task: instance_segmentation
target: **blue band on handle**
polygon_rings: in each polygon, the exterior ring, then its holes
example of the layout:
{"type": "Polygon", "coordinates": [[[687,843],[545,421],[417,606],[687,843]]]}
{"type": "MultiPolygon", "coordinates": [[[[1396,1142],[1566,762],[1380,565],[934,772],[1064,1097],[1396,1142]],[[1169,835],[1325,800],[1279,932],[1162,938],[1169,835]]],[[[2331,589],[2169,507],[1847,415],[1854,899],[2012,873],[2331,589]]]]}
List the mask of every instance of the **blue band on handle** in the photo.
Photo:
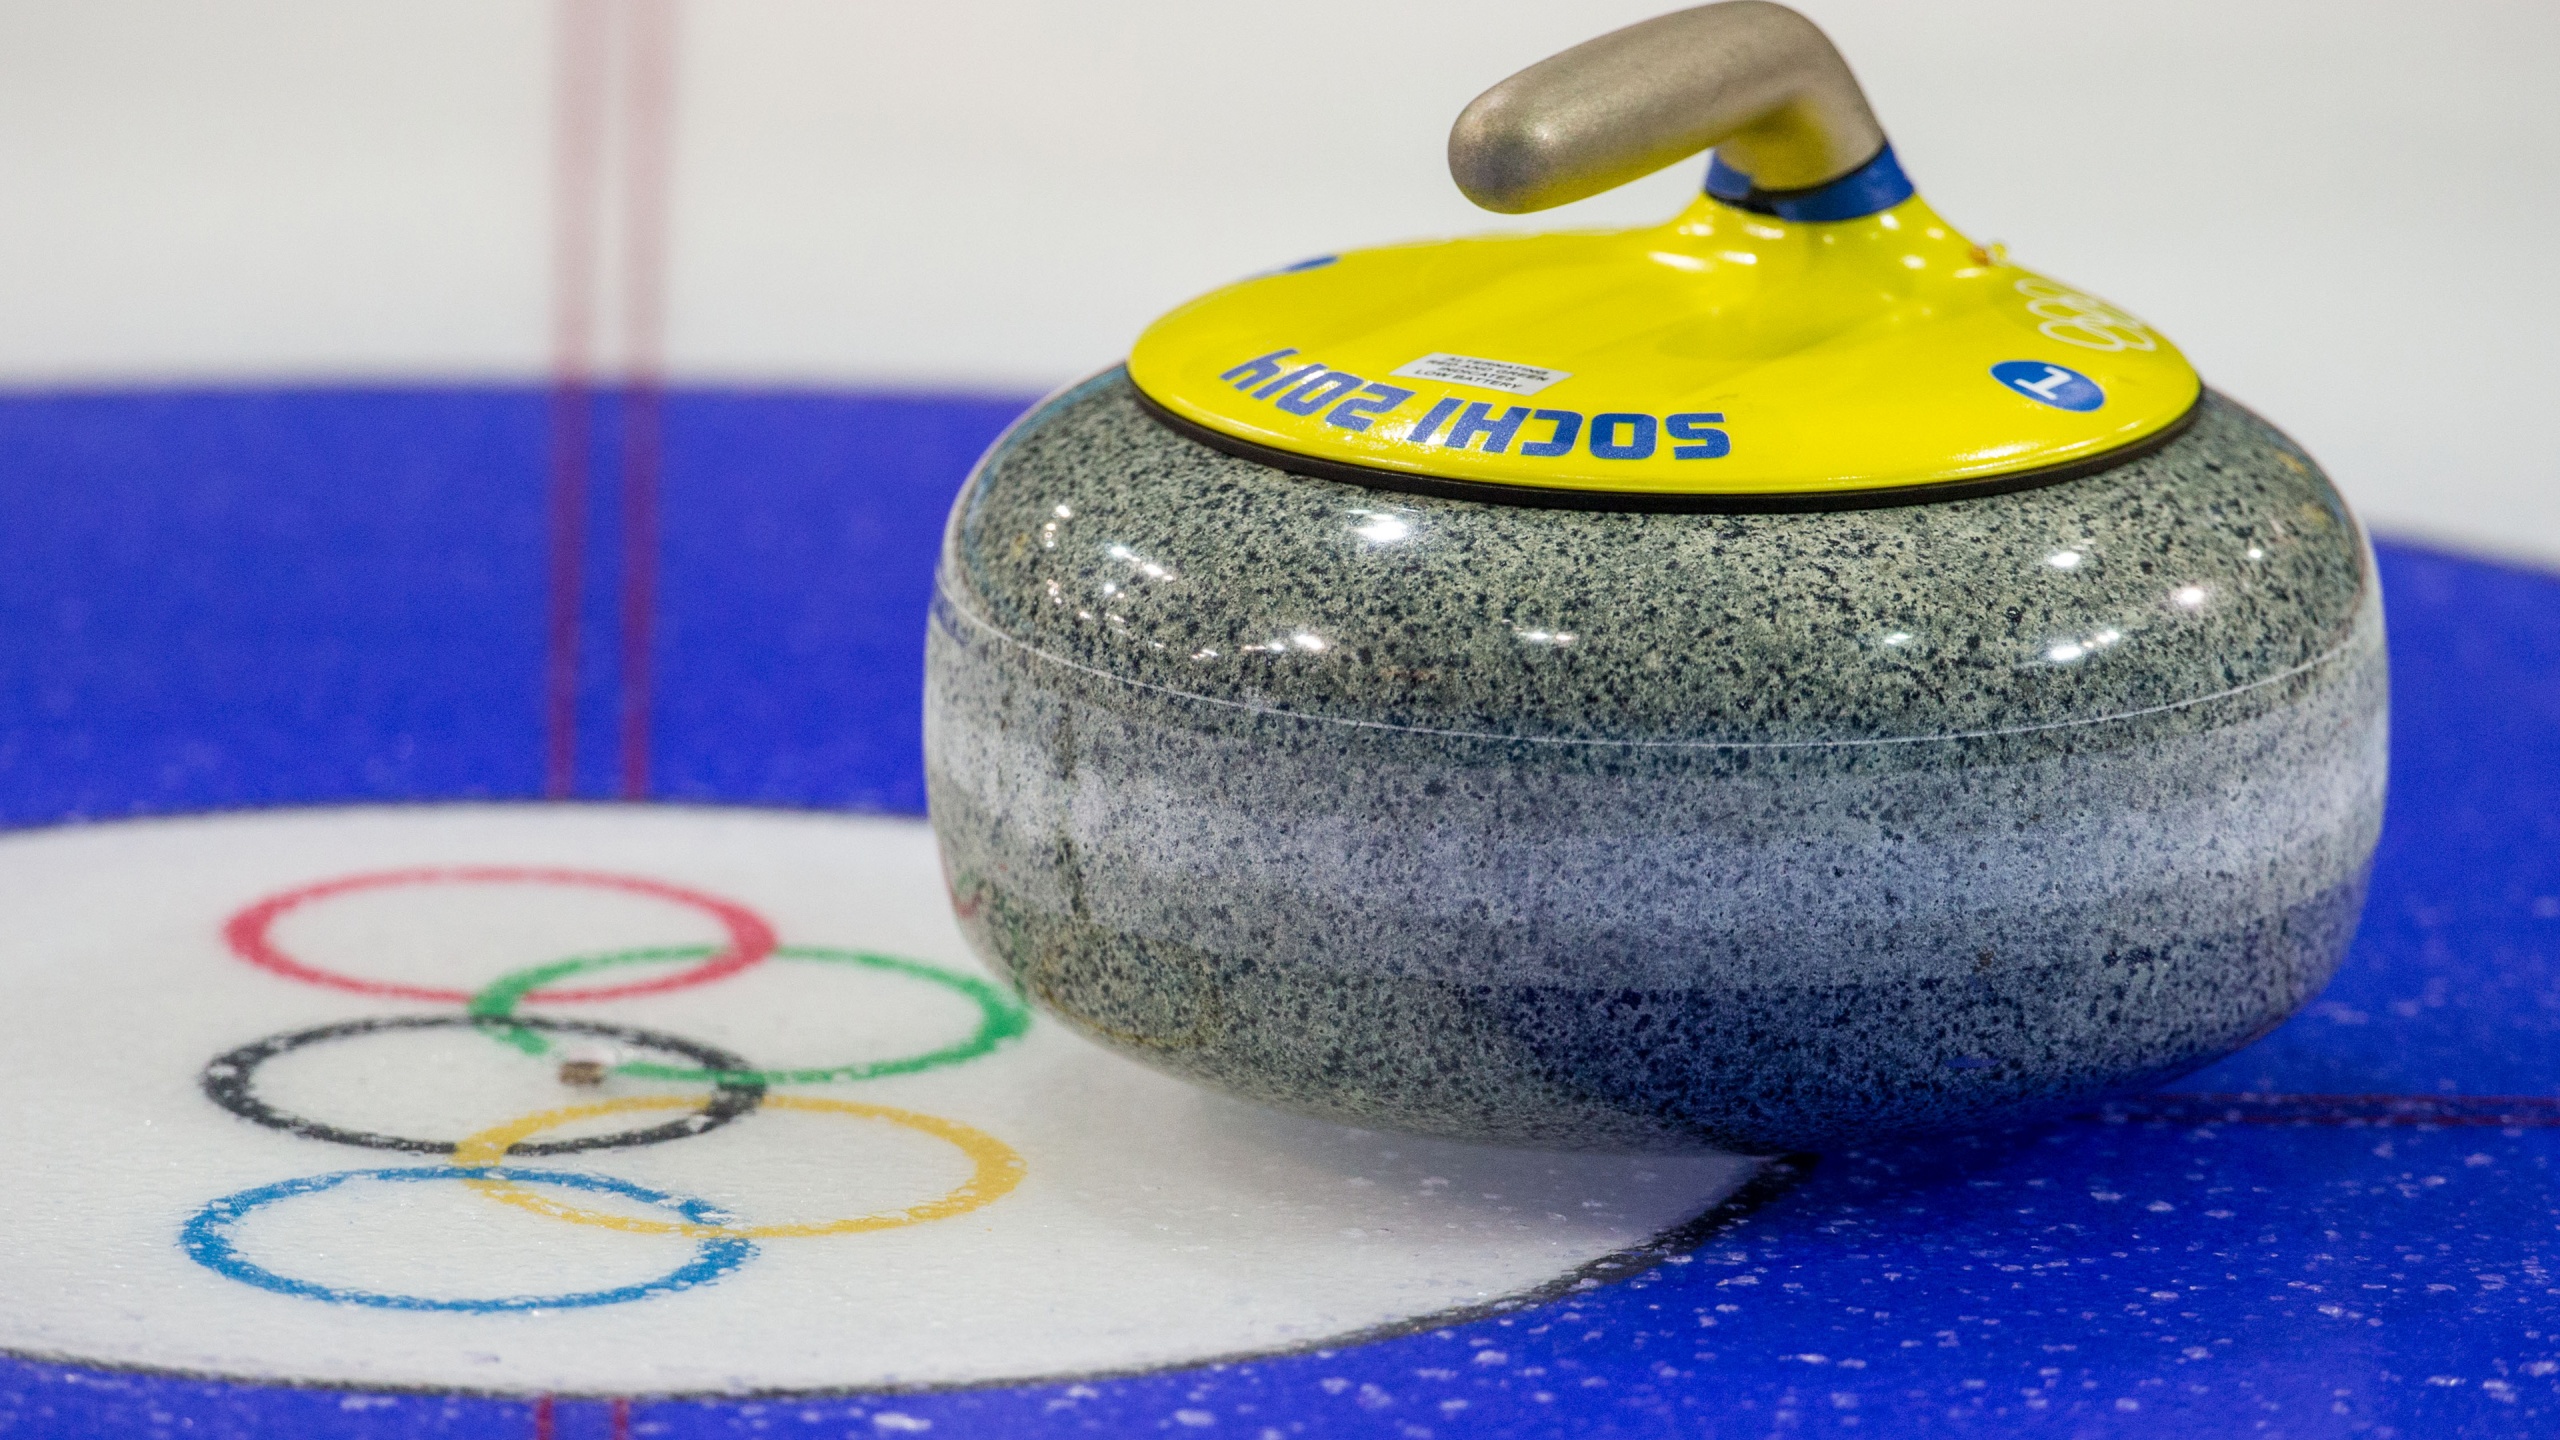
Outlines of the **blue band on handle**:
{"type": "Polygon", "coordinates": [[[1848,174],[1819,186],[1794,190],[1760,190],[1747,175],[1727,165],[1720,153],[1711,157],[1704,188],[1708,195],[1741,209],[1792,221],[1839,221],[1855,219],[1886,210],[1909,198],[1915,192],[1888,143],[1870,160],[1848,174]]]}

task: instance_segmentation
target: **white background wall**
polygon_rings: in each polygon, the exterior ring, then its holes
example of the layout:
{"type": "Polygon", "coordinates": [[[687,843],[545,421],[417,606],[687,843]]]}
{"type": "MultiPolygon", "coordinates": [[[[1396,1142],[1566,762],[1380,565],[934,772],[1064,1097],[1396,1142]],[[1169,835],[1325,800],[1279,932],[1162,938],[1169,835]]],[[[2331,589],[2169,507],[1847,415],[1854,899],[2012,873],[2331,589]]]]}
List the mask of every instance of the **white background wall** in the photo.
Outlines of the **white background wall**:
{"type": "MultiPolygon", "coordinates": [[[[1343,245],[1504,225],[1645,222],[1676,209],[1697,182],[1697,163],[1554,215],[1502,221],[1466,206],[1441,168],[1446,124],[1476,90],[1554,49],[1664,7],[1638,0],[682,0],[668,354],[679,380],[1038,388],[1109,361],[1154,313],[1219,280],[1343,245]]],[[[2560,462],[2543,431],[2560,379],[2560,285],[2548,247],[2560,224],[2560,7],[2545,0],[1802,0],[1849,54],[1923,194],[1972,235],[2128,306],[2167,330],[2215,382],[2296,431],[2379,525],[2560,560],[2560,462]]],[[[548,364],[554,15],[546,0],[0,0],[0,383],[41,386],[166,380],[538,376],[548,364]]]]}

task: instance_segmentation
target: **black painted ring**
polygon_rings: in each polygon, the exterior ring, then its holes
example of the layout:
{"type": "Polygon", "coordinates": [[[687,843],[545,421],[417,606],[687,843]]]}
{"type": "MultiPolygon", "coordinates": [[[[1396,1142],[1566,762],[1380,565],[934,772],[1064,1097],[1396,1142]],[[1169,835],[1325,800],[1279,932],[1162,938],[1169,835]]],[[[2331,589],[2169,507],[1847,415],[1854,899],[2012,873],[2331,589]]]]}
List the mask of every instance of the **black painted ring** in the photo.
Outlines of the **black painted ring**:
{"type": "Polygon", "coordinates": [[[518,1017],[500,1020],[448,1015],[371,1018],[268,1037],[218,1056],[206,1066],[199,1079],[205,1095],[228,1112],[262,1126],[299,1137],[371,1149],[442,1155],[451,1153],[461,1141],[418,1139],[339,1127],[282,1110],[257,1097],[252,1086],[257,1069],[272,1058],[315,1044],[383,1031],[450,1028],[491,1030],[526,1029],[595,1036],[634,1046],[682,1055],[699,1067],[733,1077],[719,1080],[703,1109],[655,1127],[571,1139],[516,1145],[511,1156],[555,1155],[636,1147],[691,1137],[719,1127],[758,1109],[766,1090],[762,1081],[743,1076],[753,1068],[741,1057],[712,1046],[655,1031],[587,1021],[518,1017]]]}
{"type": "Polygon", "coordinates": [[[1370,488],[1521,508],[1646,513],[1769,514],[1875,510],[1974,499],[2036,489],[2105,472],[2161,450],[2185,434],[2203,413],[2207,391],[2163,429],[2102,453],[2067,462],[1979,478],[1830,491],[1772,492],[1625,492],[1496,482],[1413,473],[1296,454],[1223,433],[1172,412],[1130,381],[1140,412],[1176,435],[1222,453],[1287,473],[1370,488]]]}

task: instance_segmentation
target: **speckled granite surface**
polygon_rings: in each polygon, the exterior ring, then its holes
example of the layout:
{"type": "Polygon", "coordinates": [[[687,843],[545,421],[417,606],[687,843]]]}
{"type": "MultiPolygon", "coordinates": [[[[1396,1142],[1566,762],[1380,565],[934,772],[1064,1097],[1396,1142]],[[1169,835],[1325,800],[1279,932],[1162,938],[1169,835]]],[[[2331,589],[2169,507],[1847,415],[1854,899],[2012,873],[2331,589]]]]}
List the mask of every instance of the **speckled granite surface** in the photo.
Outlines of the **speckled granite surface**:
{"type": "Polygon", "coordinates": [[[1528,1144],[1799,1149],[1951,1124],[2164,1077],[2213,1059],[2279,1020],[2325,981],[2352,930],[2382,802],[2385,687],[2378,599],[2362,539],[2323,478],[2281,435],[2216,397],[2185,437],[2114,472],[2018,494],[1930,506],[1806,515],[1653,515],[1486,507],[1295,477],[1203,448],[1152,423],[1116,372],[1065,394],[1017,429],[963,494],[947,535],[928,650],[928,789],[970,938],[1053,1014],[1156,1065],[1262,1099],[1351,1120],[1528,1144]]]}

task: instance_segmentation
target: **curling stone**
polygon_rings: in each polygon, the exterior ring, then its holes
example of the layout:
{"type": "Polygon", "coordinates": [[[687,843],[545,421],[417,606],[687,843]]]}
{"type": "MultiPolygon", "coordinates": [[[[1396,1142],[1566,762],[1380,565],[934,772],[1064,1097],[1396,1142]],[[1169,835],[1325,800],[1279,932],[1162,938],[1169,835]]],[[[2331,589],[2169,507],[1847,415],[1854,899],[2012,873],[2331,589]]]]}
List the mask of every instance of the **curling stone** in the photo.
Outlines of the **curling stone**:
{"type": "Polygon", "coordinates": [[[1489,237],[1346,251],[1228,286],[1158,320],[1126,363],[1043,402],[983,459],[952,511],[930,621],[926,723],[930,807],[969,942],[1050,1016],[1147,1064],[1242,1096],[1351,1123],[1507,1144],[1775,1153],[2028,1115],[2189,1072],[2261,1036],[2323,986],[2352,937],[2384,800],[2387,689],[2381,613],[2369,546],[2319,467],[2278,429],[2208,389],[2171,342],[2124,310],[1973,244],[1917,197],[1845,64],[1816,27],[1785,7],[1744,0],[1662,16],[1539,62],[1474,101],[1449,140],[1454,177],[1483,206],[1524,212],[1582,197],[1714,146],[1703,197],[1667,224],[1637,231],[1489,237]]]}

